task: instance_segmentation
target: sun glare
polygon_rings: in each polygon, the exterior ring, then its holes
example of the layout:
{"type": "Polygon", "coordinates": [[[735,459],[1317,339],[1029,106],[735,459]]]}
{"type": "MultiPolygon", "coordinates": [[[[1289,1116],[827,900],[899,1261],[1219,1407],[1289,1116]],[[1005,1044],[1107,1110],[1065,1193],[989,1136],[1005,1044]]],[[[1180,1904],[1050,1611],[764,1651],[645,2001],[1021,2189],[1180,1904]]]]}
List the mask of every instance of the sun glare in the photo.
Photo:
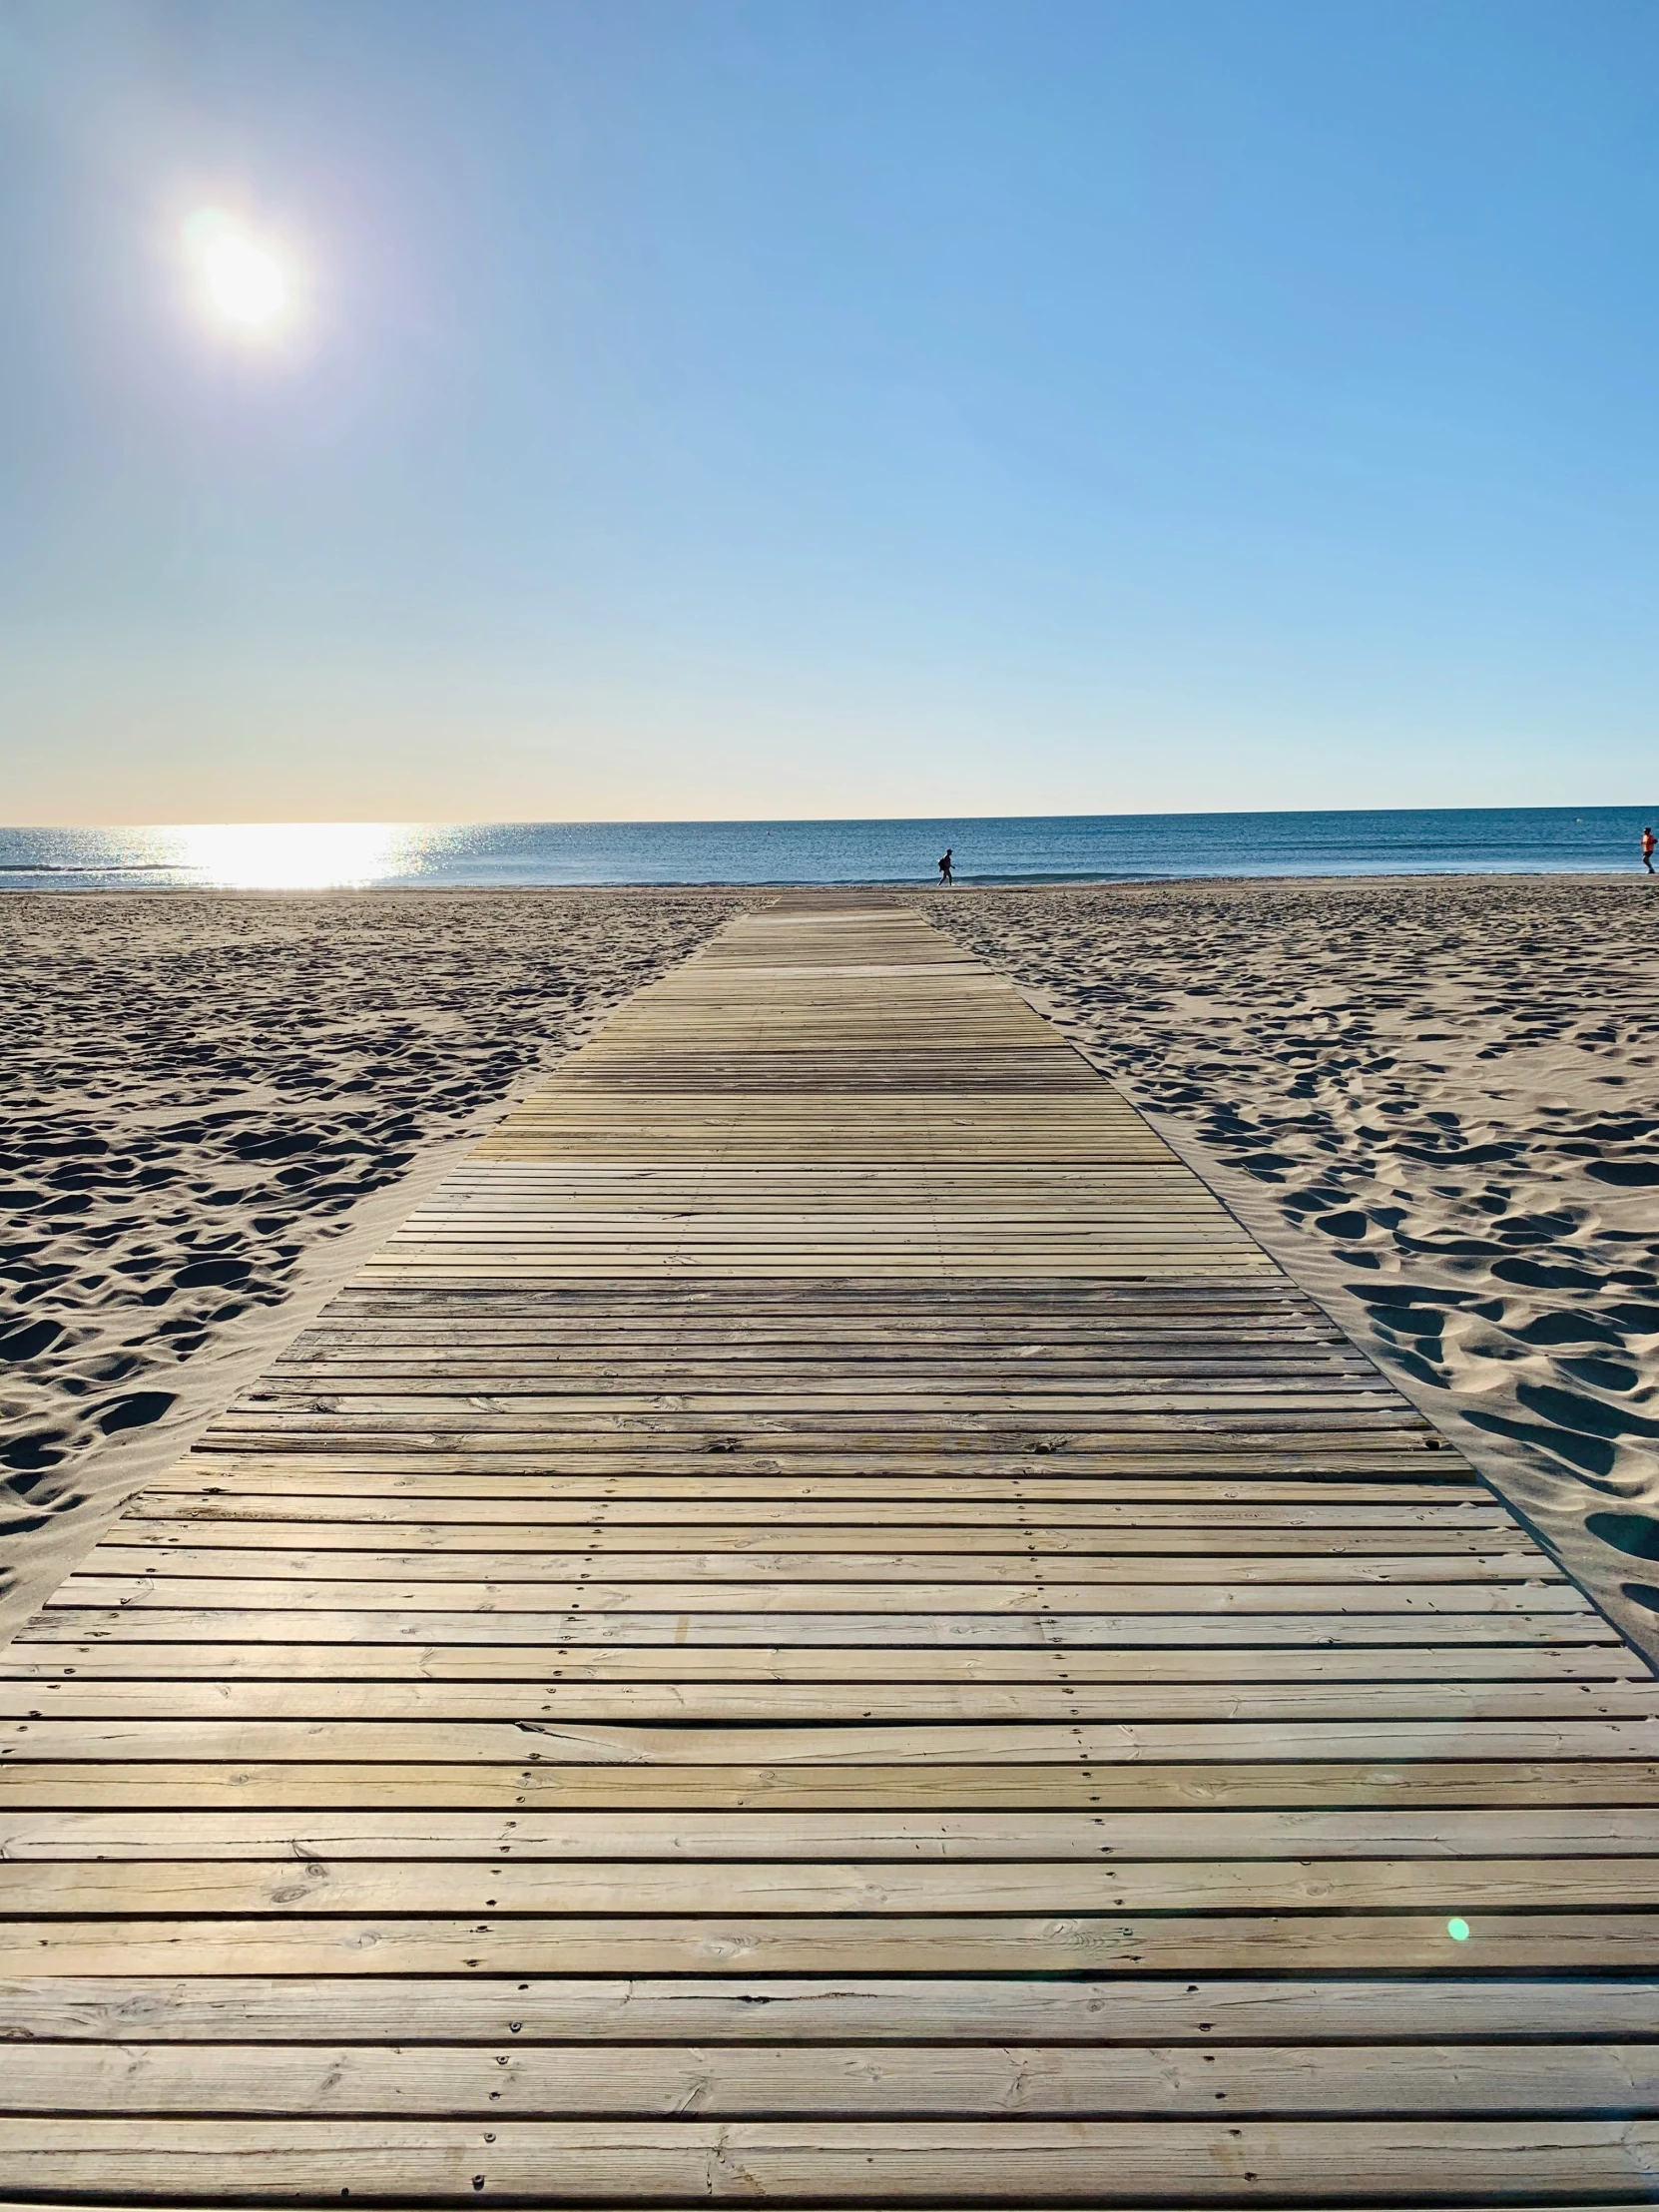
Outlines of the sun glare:
{"type": "Polygon", "coordinates": [[[273,244],[253,234],[239,219],[219,208],[199,209],[184,225],[183,243],[195,279],[200,305],[209,319],[232,336],[256,341],[274,338],[291,326],[298,307],[296,272],[273,244]]]}
{"type": "Polygon", "coordinates": [[[308,889],[358,887],[399,874],[407,865],[417,836],[406,826],[386,824],[187,825],[159,831],[170,864],[205,885],[243,889],[308,889]]]}

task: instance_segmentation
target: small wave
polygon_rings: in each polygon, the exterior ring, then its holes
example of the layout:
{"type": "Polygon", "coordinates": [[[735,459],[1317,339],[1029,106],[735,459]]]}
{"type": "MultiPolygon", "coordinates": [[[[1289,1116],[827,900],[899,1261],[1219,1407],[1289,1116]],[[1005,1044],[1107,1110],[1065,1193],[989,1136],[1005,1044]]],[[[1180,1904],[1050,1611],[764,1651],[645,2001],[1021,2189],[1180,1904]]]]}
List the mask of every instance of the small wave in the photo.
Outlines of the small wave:
{"type": "Polygon", "coordinates": [[[91,862],[74,864],[16,861],[2,861],[0,865],[0,876],[23,874],[38,874],[86,877],[115,874],[192,872],[186,863],[167,861],[144,863],[91,862]]]}

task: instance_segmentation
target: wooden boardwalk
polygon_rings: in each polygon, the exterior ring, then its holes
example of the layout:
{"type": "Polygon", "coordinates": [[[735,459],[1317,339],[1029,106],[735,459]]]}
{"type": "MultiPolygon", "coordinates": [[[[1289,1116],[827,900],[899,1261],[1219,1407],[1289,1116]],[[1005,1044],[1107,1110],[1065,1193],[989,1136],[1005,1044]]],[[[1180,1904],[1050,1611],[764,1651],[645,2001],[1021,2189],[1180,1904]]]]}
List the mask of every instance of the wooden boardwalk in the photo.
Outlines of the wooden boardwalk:
{"type": "Polygon", "coordinates": [[[1651,1675],[1419,1416],[1287,1281],[1143,1121],[1008,988],[896,904],[820,895],[745,917],[619,1015],[481,1148],[203,1443],[133,1507],[0,1662],[0,2203],[655,2205],[766,2197],[794,2207],[1626,2205],[1659,2196],[1659,1708],[1651,1675]]]}

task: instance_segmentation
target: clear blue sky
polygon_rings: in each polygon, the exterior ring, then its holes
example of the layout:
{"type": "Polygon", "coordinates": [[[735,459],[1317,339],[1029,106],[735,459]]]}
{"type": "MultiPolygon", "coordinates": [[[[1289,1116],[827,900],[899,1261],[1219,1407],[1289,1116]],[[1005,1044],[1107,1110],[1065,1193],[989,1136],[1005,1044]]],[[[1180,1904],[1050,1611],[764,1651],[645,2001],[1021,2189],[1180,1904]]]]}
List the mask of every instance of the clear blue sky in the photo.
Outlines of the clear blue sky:
{"type": "Polygon", "coordinates": [[[0,0],[0,820],[51,821],[769,817],[1645,801],[1659,785],[1659,10],[1648,0],[0,0]],[[312,279],[303,340],[251,359],[209,332],[184,297],[176,242],[184,214],[230,204],[296,250],[312,279]]]}

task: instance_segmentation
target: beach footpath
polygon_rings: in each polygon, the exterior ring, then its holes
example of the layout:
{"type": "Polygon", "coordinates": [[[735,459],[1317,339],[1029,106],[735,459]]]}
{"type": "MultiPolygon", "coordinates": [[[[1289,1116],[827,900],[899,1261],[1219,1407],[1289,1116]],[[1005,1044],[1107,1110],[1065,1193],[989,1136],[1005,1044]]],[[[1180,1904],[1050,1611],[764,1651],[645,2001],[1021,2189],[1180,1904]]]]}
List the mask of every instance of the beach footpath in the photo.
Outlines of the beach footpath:
{"type": "Polygon", "coordinates": [[[678,2205],[762,2196],[794,2207],[1611,2206],[1652,2200],[1659,2154],[1659,1689],[1646,1665],[1428,1418],[1340,1331],[1138,1111],[1005,980],[892,896],[823,890],[737,915],[620,1010],[498,1123],[191,1450],[136,1498],[0,1658],[0,2206],[678,2205]]]}

